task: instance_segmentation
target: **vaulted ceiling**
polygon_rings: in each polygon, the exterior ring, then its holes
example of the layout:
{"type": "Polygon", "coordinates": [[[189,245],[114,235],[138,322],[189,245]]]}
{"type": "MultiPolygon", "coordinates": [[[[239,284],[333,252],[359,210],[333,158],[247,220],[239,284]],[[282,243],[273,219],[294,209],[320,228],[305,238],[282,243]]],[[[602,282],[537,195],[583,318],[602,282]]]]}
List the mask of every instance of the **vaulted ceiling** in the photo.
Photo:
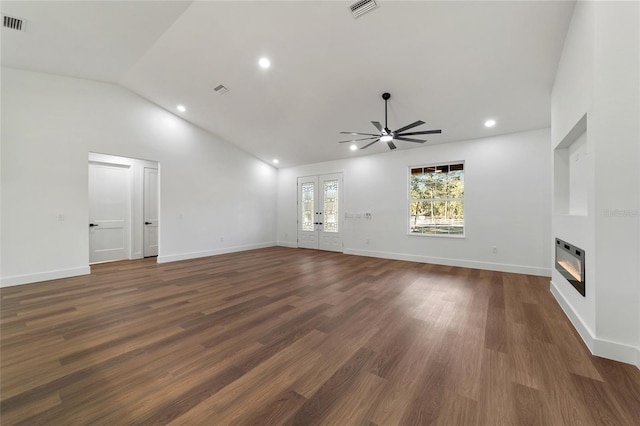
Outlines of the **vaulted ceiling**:
{"type": "MultiPolygon", "coordinates": [[[[413,130],[442,129],[442,135],[429,135],[427,144],[436,144],[541,128],[550,126],[550,91],[574,5],[573,1],[404,1],[378,0],[378,8],[356,19],[348,7],[353,2],[333,1],[2,1],[2,13],[26,20],[26,32],[2,29],[2,65],[11,67],[117,83],[269,163],[277,157],[283,167],[387,151],[386,145],[379,143],[365,150],[350,151],[339,131],[376,133],[371,121],[384,121],[383,92],[390,92],[389,127],[394,129],[420,119],[427,123],[413,130]],[[264,70],[257,65],[260,57],[269,57],[272,66],[264,70]],[[230,90],[221,96],[212,89],[221,84],[230,90]],[[483,123],[492,117],[497,125],[489,130],[483,123]],[[176,111],[178,103],[187,107],[185,112],[176,111]]],[[[397,142],[398,149],[410,149],[425,145],[397,142]]]]}

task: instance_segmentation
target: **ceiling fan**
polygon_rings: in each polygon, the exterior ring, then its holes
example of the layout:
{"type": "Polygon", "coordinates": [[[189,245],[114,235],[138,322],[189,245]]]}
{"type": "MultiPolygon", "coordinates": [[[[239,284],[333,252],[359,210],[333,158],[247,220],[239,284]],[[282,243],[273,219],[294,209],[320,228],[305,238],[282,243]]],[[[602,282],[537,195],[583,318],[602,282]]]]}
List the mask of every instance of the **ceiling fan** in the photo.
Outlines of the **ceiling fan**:
{"type": "Polygon", "coordinates": [[[379,141],[384,142],[388,145],[391,150],[396,149],[396,147],[393,140],[417,143],[423,143],[427,141],[425,140],[410,138],[406,136],[432,134],[438,134],[442,132],[441,130],[432,130],[404,133],[403,132],[426,123],[419,120],[392,132],[388,127],[387,122],[387,101],[392,96],[388,93],[383,93],[382,96],[385,102],[385,124],[384,128],[378,121],[373,121],[371,122],[381,134],[375,134],[355,132],[340,132],[341,134],[345,134],[361,136],[369,136],[364,138],[341,141],[338,143],[346,143],[376,139],[361,147],[360,149],[365,149],[379,141]]]}

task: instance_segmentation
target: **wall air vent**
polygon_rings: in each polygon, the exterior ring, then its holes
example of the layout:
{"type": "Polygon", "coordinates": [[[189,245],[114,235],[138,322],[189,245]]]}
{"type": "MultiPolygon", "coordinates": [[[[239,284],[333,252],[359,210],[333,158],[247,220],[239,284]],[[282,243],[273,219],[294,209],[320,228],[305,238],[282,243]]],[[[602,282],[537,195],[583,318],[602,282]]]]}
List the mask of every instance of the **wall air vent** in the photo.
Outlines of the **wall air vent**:
{"type": "Polygon", "coordinates": [[[350,8],[354,18],[357,18],[362,15],[376,8],[377,6],[375,0],[360,0],[350,6],[350,8]]]}
{"type": "Polygon", "coordinates": [[[222,95],[228,92],[229,90],[228,88],[221,84],[214,88],[214,91],[220,95],[222,95]]]}
{"type": "Polygon", "coordinates": [[[22,19],[2,14],[3,22],[3,28],[11,29],[19,31],[25,31],[25,21],[22,19]]]}

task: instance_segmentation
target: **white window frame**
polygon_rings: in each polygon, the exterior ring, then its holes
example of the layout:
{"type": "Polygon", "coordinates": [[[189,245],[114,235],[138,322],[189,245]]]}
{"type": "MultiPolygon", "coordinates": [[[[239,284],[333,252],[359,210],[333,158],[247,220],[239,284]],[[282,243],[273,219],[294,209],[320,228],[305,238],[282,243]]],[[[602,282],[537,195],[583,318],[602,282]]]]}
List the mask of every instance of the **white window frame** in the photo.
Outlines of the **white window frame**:
{"type": "Polygon", "coordinates": [[[466,183],[466,164],[464,160],[457,161],[451,161],[435,163],[411,165],[407,168],[407,200],[406,204],[407,212],[407,235],[411,236],[424,237],[449,238],[460,238],[464,239],[466,236],[466,209],[465,205],[466,183]],[[461,200],[462,201],[464,213],[462,226],[463,230],[462,234],[446,234],[424,233],[419,233],[411,232],[411,205],[413,201],[411,193],[411,170],[415,168],[437,167],[446,165],[449,166],[455,164],[463,164],[465,189],[462,199],[443,198],[431,199],[428,200],[449,201],[461,200]]]}

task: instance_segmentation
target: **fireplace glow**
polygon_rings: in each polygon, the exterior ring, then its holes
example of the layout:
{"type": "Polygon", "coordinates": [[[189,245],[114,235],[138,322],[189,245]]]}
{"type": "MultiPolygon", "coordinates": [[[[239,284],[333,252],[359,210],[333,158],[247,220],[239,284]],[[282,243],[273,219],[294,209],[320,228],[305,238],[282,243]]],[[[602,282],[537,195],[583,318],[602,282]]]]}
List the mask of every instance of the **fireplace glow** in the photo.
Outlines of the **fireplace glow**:
{"type": "Polygon", "coordinates": [[[557,263],[561,266],[577,280],[581,280],[581,277],[579,272],[575,267],[574,265],[569,262],[565,261],[560,261],[557,263]]]}

